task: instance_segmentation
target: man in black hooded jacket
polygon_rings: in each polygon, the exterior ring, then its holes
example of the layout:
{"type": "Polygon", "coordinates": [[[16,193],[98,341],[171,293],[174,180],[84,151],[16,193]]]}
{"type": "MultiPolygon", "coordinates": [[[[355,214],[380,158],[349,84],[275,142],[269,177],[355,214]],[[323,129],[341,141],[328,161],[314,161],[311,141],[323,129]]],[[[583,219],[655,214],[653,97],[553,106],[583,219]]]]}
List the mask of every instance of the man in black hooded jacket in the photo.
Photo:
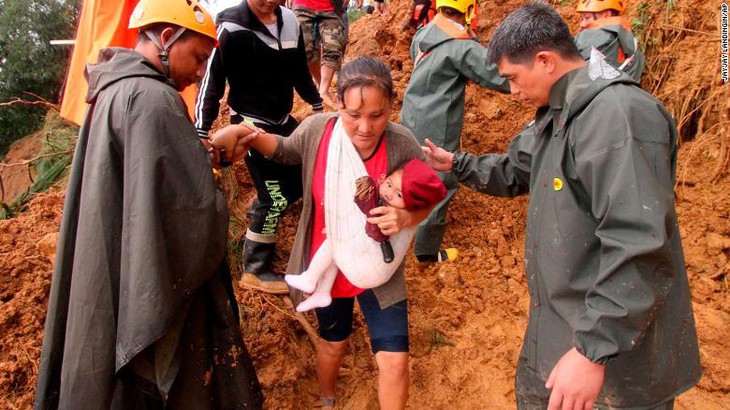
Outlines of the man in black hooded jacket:
{"type": "MultiPolygon", "coordinates": [[[[196,127],[201,138],[206,138],[214,120],[218,117],[219,103],[224,94],[226,82],[230,85],[227,100],[230,110],[230,123],[235,124],[245,121],[274,134],[289,136],[299,123],[290,115],[293,104],[293,89],[312,106],[314,112],[322,111],[322,100],[311,78],[307,64],[303,36],[294,12],[279,6],[278,0],[244,0],[238,5],[222,11],[217,18],[219,46],[215,49],[200,87],[195,109],[196,127]]],[[[287,206],[302,196],[301,167],[273,163],[252,149],[245,161],[258,195],[248,212],[250,219],[244,245],[242,285],[271,293],[288,293],[282,275],[272,273],[271,266],[275,250],[276,234],[279,217],[287,206]]]]}

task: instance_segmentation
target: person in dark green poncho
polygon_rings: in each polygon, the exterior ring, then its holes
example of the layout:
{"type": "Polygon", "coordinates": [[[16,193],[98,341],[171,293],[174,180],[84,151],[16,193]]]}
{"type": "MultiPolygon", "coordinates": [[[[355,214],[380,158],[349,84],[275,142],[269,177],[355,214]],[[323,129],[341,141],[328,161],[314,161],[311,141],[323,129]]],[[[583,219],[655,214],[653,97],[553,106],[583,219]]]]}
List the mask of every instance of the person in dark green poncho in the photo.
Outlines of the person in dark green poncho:
{"type": "Polygon", "coordinates": [[[103,48],[97,64],[87,67],[89,109],[81,128],[69,178],[45,328],[36,395],[35,409],[258,409],[263,403],[259,382],[241,335],[238,311],[226,258],[228,215],[226,202],[213,177],[209,155],[199,140],[179,91],[198,81],[216,42],[213,19],[195,0],[142,0],[131,15],[130,29],[139,29],[139,40],[134,49],[103,48]]]}

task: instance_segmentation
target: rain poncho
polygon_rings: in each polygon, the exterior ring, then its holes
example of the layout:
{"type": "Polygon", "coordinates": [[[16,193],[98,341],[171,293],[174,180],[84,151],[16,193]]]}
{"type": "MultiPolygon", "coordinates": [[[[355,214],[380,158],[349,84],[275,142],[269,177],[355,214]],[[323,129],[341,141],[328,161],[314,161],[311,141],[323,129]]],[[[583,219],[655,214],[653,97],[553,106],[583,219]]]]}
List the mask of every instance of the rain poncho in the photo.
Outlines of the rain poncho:
{"type": "Polygon", "coordinates": [[[102,49],[98,65],[88,67],[90,108],[80,133],[70,175],[51,290],[36,395],[36,408],[88,409],[169,408],[213,409],[230,408],[260,408],[262,401],[259,384],[241,336],[237,308],[225,259],[228,215],[225,200],[212,175],[210,161],[187,115],[183,101],[167,79],[136,51],[121,49],[102,49]]]}

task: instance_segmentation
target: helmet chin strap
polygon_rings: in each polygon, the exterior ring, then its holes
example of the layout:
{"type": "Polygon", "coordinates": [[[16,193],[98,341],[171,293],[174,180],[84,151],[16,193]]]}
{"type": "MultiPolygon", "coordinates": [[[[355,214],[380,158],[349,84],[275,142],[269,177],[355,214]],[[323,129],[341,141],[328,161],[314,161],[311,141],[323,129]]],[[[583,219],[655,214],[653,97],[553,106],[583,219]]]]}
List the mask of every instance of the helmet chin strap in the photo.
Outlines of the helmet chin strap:
{"type": "Polygon", "coordinates": [[[174,83],[174,80],[170,76],[169,50],[175,41],[185,32],[186,28],[180,27],[170,38],[164,46],[163,46],[158,38],[154,34],[149,31],[144,31],[145,34],[150,40],[159,50],[158,57],[160,58],[162,65],[164,74],[168,79],[174,83]]]}

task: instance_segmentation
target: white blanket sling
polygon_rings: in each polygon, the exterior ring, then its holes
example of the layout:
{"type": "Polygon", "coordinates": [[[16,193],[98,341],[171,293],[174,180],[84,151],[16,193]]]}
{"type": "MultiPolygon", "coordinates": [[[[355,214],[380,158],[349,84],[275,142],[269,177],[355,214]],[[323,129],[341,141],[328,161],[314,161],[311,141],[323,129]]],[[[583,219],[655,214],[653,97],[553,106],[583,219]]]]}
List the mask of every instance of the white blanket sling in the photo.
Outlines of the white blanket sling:
{"type": "Polygon", "coordinates": [[[365,233],[366,216],[355,203],[355,182],[359,177],[368,175],[364,163],[343,128],[339,117],[333,129],[329,144],[325,182],[324,206],[325,214],[325,234],[331,247],[334,262],[347,279],[354,285],[360,288],[374,288],[387,282],[393,275],[403,259],[415,232],[415,227],[405,228],[389,237],[394,253],[394,260],[389,263],[384,262],[383,255],[379,244],[365,233]]]}

